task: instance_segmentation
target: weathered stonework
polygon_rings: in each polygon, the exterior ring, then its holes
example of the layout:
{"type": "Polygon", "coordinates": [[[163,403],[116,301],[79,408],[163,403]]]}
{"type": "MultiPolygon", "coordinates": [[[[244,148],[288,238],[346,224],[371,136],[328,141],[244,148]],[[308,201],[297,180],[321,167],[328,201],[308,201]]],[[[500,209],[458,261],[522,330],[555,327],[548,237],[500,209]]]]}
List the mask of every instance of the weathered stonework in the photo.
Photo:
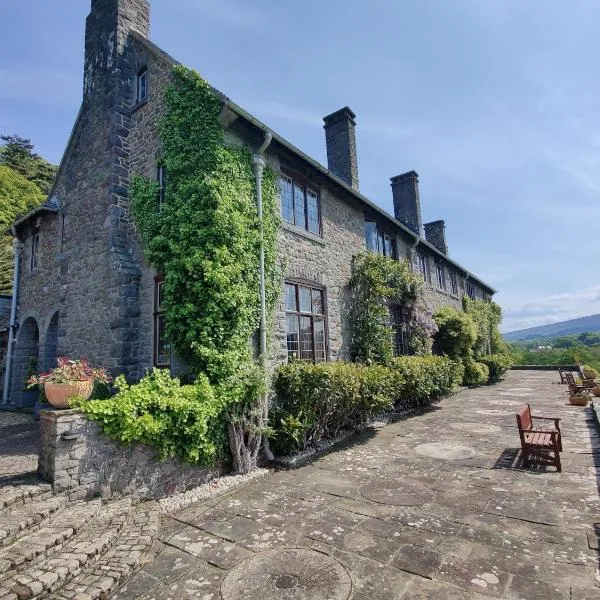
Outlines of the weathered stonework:
{"type": "Polygon", "coordinates": [[[136,443],[124,446],[104,435],[98,425],[90,421],[78,410],[41,410],[38,472],[41,477],[51,483],[55,493],[71,490],[79,490],[88,497],[100,492],[103,496],[115,494],[131,494],[143,499],[158,498],[185,491],[207,482],[223,473],[222,468],[207,468],[195,467],[175,459],[158,461],[155,457],[155,451],[150,447],[136,443]]]}
{"type": "MultiPolygon", "coordinates": [[[[94,0],[87,24],[84,92],[81,110],[71,136],[52,195],[55,211],[36,215],[19,226],[18,233],[24,244],[19,294],[17,349],[10,398],[23,405],[23,384],[33,355],[40,370],[52,367],[58,355],[86,356],[95,364],[109,368],[113,375],[124,372],[132,381],[140,378],[153,364],[155,270],[143,258],[140,239],[129,211],[128,186],[134,173],[154,179],[162,151],[158,131],[159,122],[165,111],[164,97],[175,61],[147,39],[149,24],[148,0],[94,0]],[[32,231],[37,224],[41,233],[38,265],[31,269],[32,231]],[[143,69],[147,74],[147,98],[136,101],[136,78],[143,69]]],[[[425,284],[427,300],[434,309],[447,304],[460,308],[468,277],[476,297],[489,298],[494,292],[420,237],[421,219],[416,172],[394,179],[395,217],[410,227],[404,226],[359,195],[353,113],[347,107],[326,118],[326,135],[333,165],[348,186],[275,135],[264,157],[275,172],[297,174],[320,194],[322,234],[317,235],[284,223],[279,231],[278,248],[282,277],[324,286],[326,305],[328,359],[348,359],[350,339],[348,286],[352,256],[365,249],[364,221],[373,221],[395,240],[399,258],[407,257],[418,273],[418,254],[427,260],[431,277],[425,284]],[[444,265],[446,289],[439,288],[435,275],[436,261],[444,265]],[[451,292],[450,273],[456,275],[456,293],[451,292]]],[[[222,114],[226,143],[243,144],[255,152],[264,139],[264,129],[223,96],[224,110],[222,114]]],[[[284,298],[282,294],[275,313],[269,358],[272,365],[287,360],[284,298]]],[[[185,366],[174,358],[172,372],[185,374],[185,366]]]]}

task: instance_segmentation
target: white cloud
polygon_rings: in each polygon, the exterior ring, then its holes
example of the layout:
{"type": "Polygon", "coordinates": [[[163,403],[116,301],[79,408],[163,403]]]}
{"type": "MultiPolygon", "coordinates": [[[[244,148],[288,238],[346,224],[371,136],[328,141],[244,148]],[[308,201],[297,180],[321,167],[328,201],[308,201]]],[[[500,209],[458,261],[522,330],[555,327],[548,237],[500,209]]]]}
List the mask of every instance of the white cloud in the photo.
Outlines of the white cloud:
{"type": "Polygon", "coordinates": [[[552,295],[520,304],[505,305],[504,314],[503,331],[510,331],[567,320],[584,316],[600,313],[600,283],[596,285],[566,293],[552,295]]]}

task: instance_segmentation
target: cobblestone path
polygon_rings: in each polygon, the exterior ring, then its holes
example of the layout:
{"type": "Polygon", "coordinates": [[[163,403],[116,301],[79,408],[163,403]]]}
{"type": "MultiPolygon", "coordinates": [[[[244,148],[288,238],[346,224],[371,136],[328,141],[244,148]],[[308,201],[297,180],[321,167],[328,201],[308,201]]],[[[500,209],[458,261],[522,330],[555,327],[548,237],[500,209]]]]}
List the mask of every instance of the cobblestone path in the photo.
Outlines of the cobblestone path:
{"type": "Polygon", "coordinates": [[[597,485],[600,474],[600,441],[586,409],[566,405],[565,387],[555,384],[557,374],[545,372],[511,372],[500,385],[464,391],[427,412],[366,433],[297,470],[281,471],[213,501],[196,504],[169,517],[164,517],[154,558],[113,596],[119,599],[158,600],[195,598],[205,600],[269,600],[275,598],[301,600],[482,599],[486,598],[591,600],[600,598],[598,575],[598,536],[600,532],[600,504],[597,485]],[[527,471],[519,464],[519,443],[514,414],[526,402],[537,412],[563,418],[563,473],[539,463],[527,471]]]}
{"type": "Polygon", "coordinates": [[[37,469],[37,441],[38,429],[32,415],[20,413],[0,411],[0,486],[3,478],[10,476],[29,474],[35,473],[37,469]]]}

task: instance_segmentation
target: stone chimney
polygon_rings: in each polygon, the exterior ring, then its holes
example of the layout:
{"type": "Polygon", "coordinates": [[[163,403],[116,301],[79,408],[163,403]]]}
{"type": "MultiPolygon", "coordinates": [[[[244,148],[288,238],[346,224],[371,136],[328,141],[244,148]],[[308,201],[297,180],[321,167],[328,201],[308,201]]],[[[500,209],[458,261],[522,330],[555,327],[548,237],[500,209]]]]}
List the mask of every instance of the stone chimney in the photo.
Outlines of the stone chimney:
{"type": "Polygon", "coordinates": [[[395,218],[418,235],[422,236],[422,222],[419,193],[418,178],[418,173],[415,171],[411,171],[391,178],[391,184],[393,197],[394,211],[395,218]]]}
{"type": "Polygon", "coordinates": [[[424,224],[424,227],[426,240],[444,254],[447,255],[448,251],[445,233],[445,222],[442,220],[435,221],[424,224]]]}
{"type": "Polygon", "coordinates": [[[355,129],[355,113],[347,106],[325,117],[324,117],[328,165],[328,169],[335,175],[342,179],[358,192],[359,186],[355,129]]]}
{"type": "Polygon", "coordinates": [[[91,0],[91,11],[86,21],[85,45],[84,80],[84,100],[94,89],[115,83],[113,78],[105,76],[116,74],[120,69],[119,64],[130,32],[135,31],[145,37],[149,37],[150,23],[150,8],[148,0],[91,0]]]}

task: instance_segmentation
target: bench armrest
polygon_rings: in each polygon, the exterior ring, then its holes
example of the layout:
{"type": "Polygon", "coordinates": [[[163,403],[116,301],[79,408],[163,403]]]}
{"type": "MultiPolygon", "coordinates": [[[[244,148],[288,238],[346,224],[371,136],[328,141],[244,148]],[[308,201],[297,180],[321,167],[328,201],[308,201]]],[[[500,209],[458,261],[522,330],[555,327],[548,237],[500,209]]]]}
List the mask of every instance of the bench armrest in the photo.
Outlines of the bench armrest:
{"type": "Polygon", "coordinates": [[[532,418],[545,420],[549,420],[560,421],[561,419],[562,418],[549,417],[533,415],[532,416],[531,414],[532,418]]]}

